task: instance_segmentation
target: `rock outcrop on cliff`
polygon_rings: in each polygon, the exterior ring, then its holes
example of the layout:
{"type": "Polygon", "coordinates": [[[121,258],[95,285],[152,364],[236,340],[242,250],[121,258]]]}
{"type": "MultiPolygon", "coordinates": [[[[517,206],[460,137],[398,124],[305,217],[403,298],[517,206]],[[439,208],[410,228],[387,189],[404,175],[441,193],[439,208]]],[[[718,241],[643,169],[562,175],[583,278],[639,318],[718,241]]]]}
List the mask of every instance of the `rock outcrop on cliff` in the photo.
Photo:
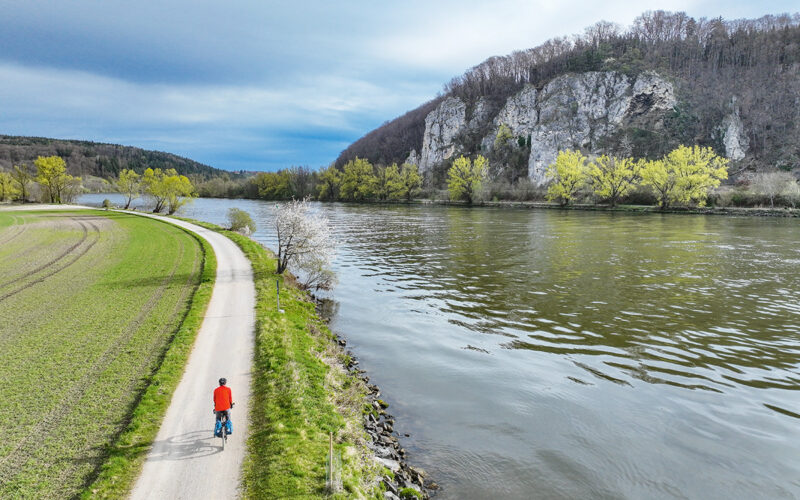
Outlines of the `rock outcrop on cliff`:
{"type": "Polygon", "coordinates": [[[425,118],[425,128],[419,166],[424,171],[441,162],[448,159],[454,154],[456,147],[456,137],[466,125],[466,104],[458,98],[451,97],[446,99],[425,118]]]}
{"type": "Polygon", "coordinates": [[[726,116],[721,125],[722,136],[722,140],[725,150],[725,156],[732,160],[740,160],[745,158],[749,145],[749,141],[744,131],[744,127],[739,115],[738,110],[726,116]]]}
{"type": "MultiPolygon", "coordinates": [[[[567,74],[554,79],[539,91],[534,86],[526,86],[518,93],[510,97],[492,119],[487,133],[481,142],[481,151],[490,152],[499,127],[506,124],[513,136],[529,140],[528,176],[535,185],[545,183],[545,167],[554,161],[559,150],[577,148],[588,154],[603,154],[610,138],[619,130],[633,126],[657,131],[663,124],[665,115],[671,112],[676,102],[673,85],[656,73],[647,72],[634,79],[617,72],[587,72],[578,74],[567,74]]],[[[457,142],[466,128],[479,129],[490,116],[486,113],[474,113],[469,123],[466,114],[467,105],[458,98],[449,97],[426,117],[422,151],[419,161],[420,168],[424,171],[450,158],[460,150],[462,145],[457,142]]],[[[475,105],[476,110],[485,111],[485,105],[475,105]]]]}

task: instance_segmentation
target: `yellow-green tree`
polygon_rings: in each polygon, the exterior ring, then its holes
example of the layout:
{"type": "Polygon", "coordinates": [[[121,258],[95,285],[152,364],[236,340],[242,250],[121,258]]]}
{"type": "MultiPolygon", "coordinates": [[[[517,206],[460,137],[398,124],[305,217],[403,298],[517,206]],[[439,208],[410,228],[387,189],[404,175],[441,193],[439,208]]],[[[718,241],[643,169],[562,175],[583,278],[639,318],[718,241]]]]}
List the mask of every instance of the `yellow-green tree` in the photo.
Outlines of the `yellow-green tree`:
{"type": "Polygon", "coordinates": [[[391,187],[391,198],[396,199],[404,199],[409,202],[412,196],[417,189],[421,186],[422,180],[419,174],[417,165],[405,163],[399,168],[399,173],[395,182],[391,187]]]}
{"type": "Polygon", "coordinates": [[[485,157],[478,155],[473,162],[468,158],[461,156],[455,160],[448,172],[448,189],[451,200],[465,200],[467,203],[471,204],[481,188],[483,182],[486,178],[488,170],[488,162],[485,157]]]}
{"type": "Polygon", "coordinates": [[[344,165],[341,186],[341,196],[345,199],[356,201],[361,201],[370,198],[374,195],[376,180],[373,170],[373,166],[367,159],[357,158],[348,162],[344,165]]]}
{"type": "Polygon", "coordinates": [[[342,173],[332,164],[318,174],[318,185],[317,183],[318,197],[321,200],[335,201],[338,197],[342,179],[342,173]]]}
{"type": "Polygon", "coordinates": [[[688,147],[681,145],[661,159],[645,163],[641,170],[642,185],[649,187],[655,192],[658,198],[660,207],[664,209],[673,204],[685,204],[694,202],[703,207],[709,188],[718,186],[722,180],[727,178],[728,174],[727,170],[728,160],[716,155],[711,147],[702,147],[698,146],[688,147]]]}
{"type": "Polygon", "coordinates": [[[508,144],[508,141],[512,139],[512,134],[510,129],[504,122],[499,126],[494,143],[494,149],[500,149],[508,144]]]}
{"type": "Polygon", "coordinates": [[[160,213],[165,207],[170,215],[175,213],[179,208],[187,203],[191,197],[196,196],[194,187],[189,179],[185,176],[179,175],[175,169],[170,169],[163,171],[159,168],[153,169],[149,168],[144,171],[142,178],[142,185],[146,194],[153,198],[155,202],[154,213],[160,213]]]}
{"type": "Polygon", "coordinates": [[[78,192],[80,188],[80,177],[74,177],[66,173],[66,163],[61,157],[57,156],[43,157],[40,156],[33,162],[37,168],[37,174],[36,181],[41,185],[46,198],[51,203],[56,203],[69,202],[78,192]]]}
{"type": "Polygon", "coordinates": [[[192,199],[197,196],[193,185],[187,177],[182,175],[178,175],[174,168],[167,171],[171,174],[164,177],[165,184],[167,212],[170,216],[192,199]]]}
{"type": "Polygon", "coordinates": [[[401,196],[398,193],[400,174],[397,164],[396,163],[389,166],[384,166],[380,165],[375,168],[376,173],[375,194],[379,200],[397,199],[401,196]]]}
{"type": "Polygon", "coordinates": [[[555,162],[547,166],[546,175],[551,182],[548,189],[547,195],[547,199],[551,201],[558,200],[562,206],[568,204],[573,200],[580,189],[586,185],[588,178],[588,171],[587,158],[582,155],[580,151],[567,150],[559,152],[555,162]]]}
{"type": "Polygon", "coordinates": [[[123,209],[128,209],[133,199],[137,198],[139,195],[141,187],[141,180],[139,174],[132,170],[128,169],[124,169],[119,173],[119,178],[116,184],[119,192],[126,196],[126,203],[123,209]]]}
{"type": "Polygon", "coordinates": [[[10,174],[17,185],[19,192],[19,197],[23,202],[27,200],[29,195],[28,186],[33,180],[33,175],[28,165],[26,163],[21,165],[14,165],[10,174]]]}
{"type": "Polygon", "coordinates": [[[154,213],[158,213],[162,211],[165,204],[167,195],[164,181],[165,173],[159,168],[153,169],[148,167],[143,173],[141,182],[144,189],[144,192],[154,200],[155,204],[153,211],[154,213]]]}
{"type": "Polygon", "coordinates": [[[16,198],[20,192],[16,186],[12,177],[10,173],[0,171],[0,202],[10,200],[16,198]]]}
{"type": "Polygon", "coordinates": [[[258,193],[261,198],[272,200],[283,200],[292,198],[291,181],[291,175],[289,171],[284,169],[276,172],[263,172],[256,175],[256,183],[258,187],[258,193]]]}
{"type": "Polygon", "coordinates": [[[600,197],[608,199],[611,207],[615,207],[619,199],[630,191],[637,181],[642,163],[631,158],[620,158],[604,155],[597,158],[588,165],[588,173],[594,193],[600,197]]]}

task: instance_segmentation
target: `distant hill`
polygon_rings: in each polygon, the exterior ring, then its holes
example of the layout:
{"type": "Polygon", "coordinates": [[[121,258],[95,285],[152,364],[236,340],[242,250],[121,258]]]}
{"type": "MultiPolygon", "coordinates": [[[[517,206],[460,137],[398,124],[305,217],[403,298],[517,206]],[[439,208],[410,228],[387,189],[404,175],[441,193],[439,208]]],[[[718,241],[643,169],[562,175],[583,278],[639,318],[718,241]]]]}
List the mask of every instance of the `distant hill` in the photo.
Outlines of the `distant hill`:
{"type": "Polygon", "coordinates": [[[526,177],[535,183],[543,182],[543,170],[560,149],[577,148],[587,154],[620,154],[654,158],[682,143],[709,146],[732,160],[731,171],[778,169],[800,172],[800,14],[770,15],[751,20],[695,19],[685,14],[660,11],[641,14],[628,29],[602,20],[579,35],[552,39],[537,47],[490,58],[445,85],[442,95],[366,134],[342,152],[336,162],[337,167],[358,156],[376,163],[415,162],[426,175],[440,179],[449,162],[460,154],[489,156],[494,175],[513,182],[526,177]],[[495,140],[501,127],[512,137],[496,145],[495,140]]]}
{"type": "Polygon", "coordinates": [[[206,179],[223,175],[235,178],[238,174],[214,168],[174,154],[143,149],[135,147],[86,141],[0,135],[0,168],[9,169],[12,165],[24,163],[32,164],[38,156],[59,156],[65,159],[70,174],[80,176],[94,176],[109,179],[117,177],[120,171],[125,168],[141,173],[147,168],[175,169],[178,173],[188,176],[192,175],[206,179]]]}

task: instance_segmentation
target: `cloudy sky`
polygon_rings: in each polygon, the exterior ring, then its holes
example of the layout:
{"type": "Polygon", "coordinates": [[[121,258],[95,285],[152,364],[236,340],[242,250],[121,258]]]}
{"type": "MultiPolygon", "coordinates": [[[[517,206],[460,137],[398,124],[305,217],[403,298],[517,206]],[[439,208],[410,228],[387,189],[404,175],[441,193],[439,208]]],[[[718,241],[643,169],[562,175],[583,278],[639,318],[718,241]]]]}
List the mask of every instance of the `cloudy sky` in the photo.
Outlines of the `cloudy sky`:
{"type": "Polygon", "coordinates": [[[538,45],[549,38],[576,33],[601,19],[627,26],[644,10],[684,11],[695,17],[751,17],[799,10],[796,1],[621,1],[532,0],[456,1],[267,1],[143,0],[138,2],[109,0],[0,1],[0,133],[110,142],[172,152],[222,169],[273,170],[293,165],[321,166],[333,161],[341,150],[368,131],[437,95],[445,82],[488,57],[538,45]]]}

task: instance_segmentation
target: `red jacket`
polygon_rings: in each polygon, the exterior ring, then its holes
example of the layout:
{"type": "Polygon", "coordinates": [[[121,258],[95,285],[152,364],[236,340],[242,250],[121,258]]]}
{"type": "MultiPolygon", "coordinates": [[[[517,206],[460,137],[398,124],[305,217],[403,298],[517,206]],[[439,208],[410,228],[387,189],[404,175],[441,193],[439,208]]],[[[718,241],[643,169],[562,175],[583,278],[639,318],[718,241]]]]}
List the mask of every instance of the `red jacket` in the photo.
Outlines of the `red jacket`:
{"type": "Polygon", "coordinates": [[[226,386],[218,386],[213,392],[213,399],[215,406],[215,411],[224,411],[230,409],[232,405],[232,393],[230,388],[226,386]]]}

